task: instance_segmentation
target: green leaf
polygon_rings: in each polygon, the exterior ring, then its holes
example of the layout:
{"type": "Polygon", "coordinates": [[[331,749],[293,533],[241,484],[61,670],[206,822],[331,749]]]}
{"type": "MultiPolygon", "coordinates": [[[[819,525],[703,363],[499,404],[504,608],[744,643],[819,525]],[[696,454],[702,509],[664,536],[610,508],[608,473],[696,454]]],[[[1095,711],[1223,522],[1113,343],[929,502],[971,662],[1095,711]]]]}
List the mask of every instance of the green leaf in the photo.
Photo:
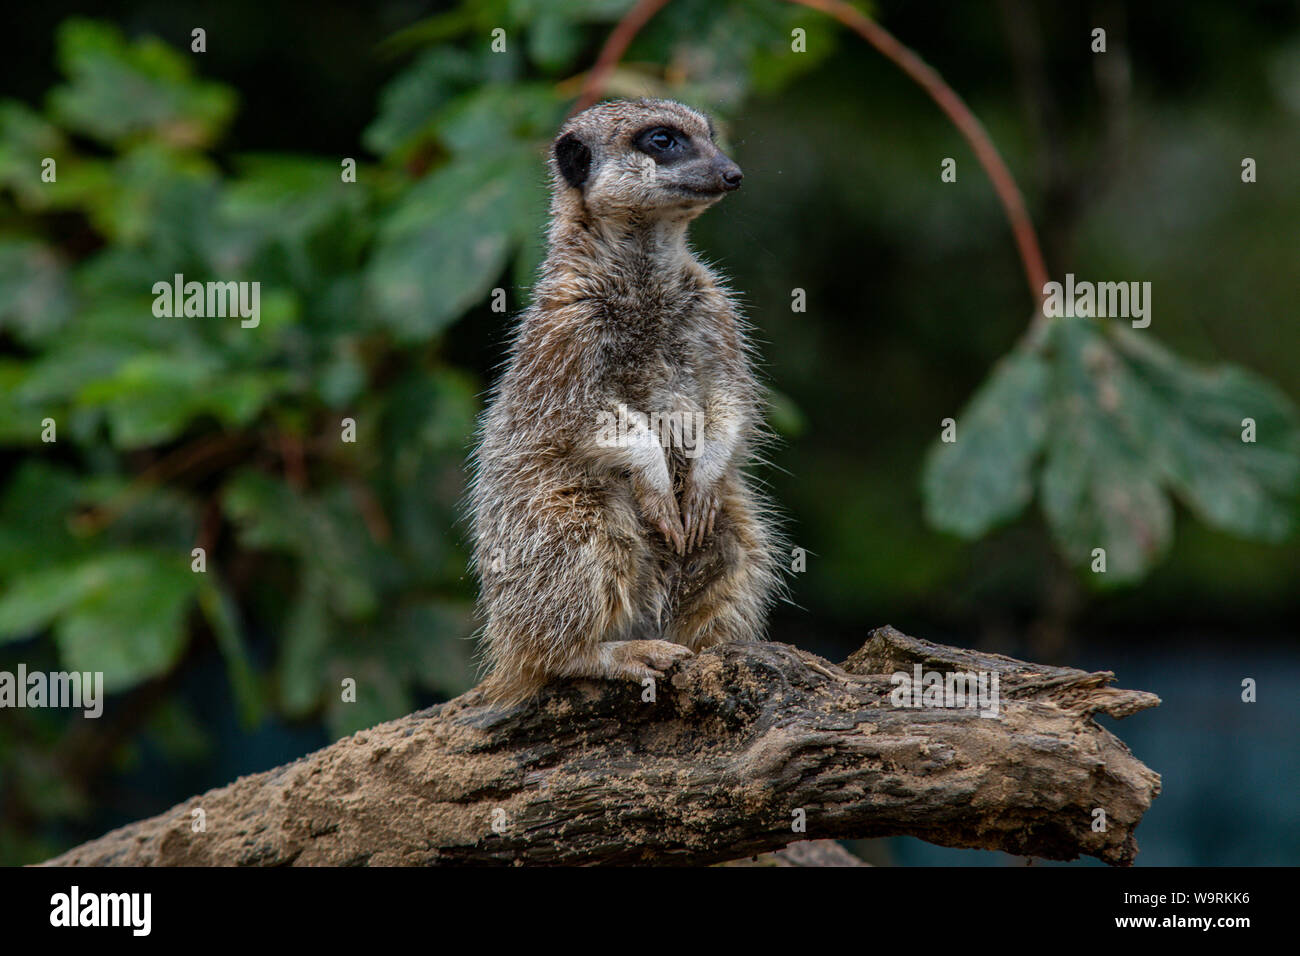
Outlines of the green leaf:
{"type": "Polygon", "coordinates": [[[531,226],[536,193],[540,188],[540,160],[532,149],[515,147],[489,157],[449,165],[412,187],[383,226],[367,277],[367,288],[383,321],[404,341],[422,341],[436,334],[491,290],[519,236],[531,226]]]}
{"type": "Polygon", "coordinates": [[[202,265],[201,252],[209,227],[210,212],[218,197],[218,182],[215,168],[205,157],[178,151],[151,140],[130,147],[108,166],[106,175],[87,184],[86,210],[94,226],[109,239],[130,246],[136,244],[147,245],[152,258],[153,280],[166,279],[174,272],[193,272],[202,265]]]}
{"type": "Polygon", "coordinates": [[[114,443],[118,448],[133,448],[160,444],[178,436],[190,421],[203,414],[211,414],[224,425],[241,426],[253,420],[284,380],[284,375],[265,372],[223,372],[217,362],[209,357],[154,354],[141,354],[122,364],[112,376],[87,385],[76,396],[82,406],[105,406],[114,443]]]}
{"type": "Polygon", "coordinates": [[[106,574],[111,575],[111,568],[106,572],[101,561],[93,561],[74,567],[55,567],[16,577],[0,598],[0,643],[28,637],[45,628],[60,614],[73,606],[101,586],[106,574]]]}
{"type": "Polygon", "coordinates": [[[527,36],[529,58],[542,69],[555,72],[563,69],[574,61],[583,48],[584,36],[567,18],[554,12],[541,11],[532,21],[527,36]]]}
{"type": "Polygon", "coordinates": [[[68,528],[69,516],[81,501],[83,480],[72,472],[37,459],[31,459],[19,466],[0,497],[0,582],[24,573],[28,573],[68,561],[82,552],[84,541],[73,537],[68,528]],[[40,547],[33,547],[33,542],[40,542],[40,547]]]}
{"type": "Polygon", "coordinates": [[[1229,366],[1207,369],[1183,360],[1149,338],[1122,325],[1087,319],[1054,319],[1047,327],[1041,347],[1051,358],[1046,361],[1023,345],[999,366],[957,421],[957,443],[932,448],[923,480],[927,517],[934,526],[973,538],[1020,510],[1032,494],[1034,462],[1045,440],[1047,449],[1040,485],[1042,507],[1057,545],[1075,566],[1093,568],[1096,548],[1105,551],[1105,574],[1094,577],[1096,583],[1111,584],[1139,579],[1169,549],[1173,528],[1172,491],[1206,524],[1245,536],[1278,542],[1293,530],[1295,497],[1300,486],[1300,428],[1294,407],[1280,391],[1246,371],[1229,366]],[[1242,440],[1249,420],[1254,422],[1255,441],[1242,440]]]}
{"type": "Polygon", "coordinates": [[[53,624],[62,662],[68,669],[104,672],[105,688],[112,693],[168,671],[179,657],[185,642],[185,615],[197,584],[184,559],[138,551],[107,553],[76,564],[56,567],[16,577],[0,599],[0,643],[29,635],[53,624]]]}
{"type": "Polygon", "coordinates": [[[412,141],[430,130],[436,113],[456,95],[481,81],[482,73],[478,58],[463,50],[442,46],[425,51],[408,67],[387,85],[381,95],[378,116],[363,133],[363,141],[367,149],[378,155],[384,156],[412,145],[412,141]]]}
{"type": "Polygon", "coordinates": [[[20,102],[6,101],[0,104],[0,183],[12,190],[24,205],[31,208],[43,209],[52,204],[59,189],[59,181],[67,171],[67,142],[58,129],[37,112],[20,102]],[[43,180],[44,162],[47,158],[55,161],[54,171],[60,177],[51,183],[43,180]]]}
{"type": "Polygon", "coordinates": [[[29,344],[41,343],[65,326],[72,313],[74,301],[65,265],[52,249],[38,241],[0,241],[0,330],[11,327],[19,339],[29,344]]]}
{"type": "Polygon", "coordinates": [[[563,119],[565,105],[550,84],[486,84],[460,97],[443,110],[438,119],[438,136],[454,154],[465,159],[517,145],[531,150],[533,176],[539,180],[544,177],[540,151],[528,144],[548,142],[563,119]]]}
{"type": "Polygon", "coordinates": [[[927,520],[936,527],[968,538],[978,537],[994,526],[1017,515],[1033,496],[1033,469],[1046,435],[1048,365],[1037,353],[1022,345],[1001,362],[956,420],[956,441],[947,443],[938,440],[932,448],[924,469],[923,490],[927,520]]]}
{"type": "Polygon", "coordinates": [[[746,0],[675,0],[653,19],[638,36],[627,58],[628,62],[677,60],[691,64],[689,88],[672,90],[672,96],[715,112],[738,106],[753,87],[769,92],[818,64],[834,47],[838,28],[830,18],[790,4],[751,3],[746,0]],[[806,30],[806,51],[794,52],[791,48],[792,29],[796,27],[806,30]]]}
{"type": "Polygon", "coordinates": [[[188,60],[156,38],[143,38],[128,44],[114,26],[73,18],[63,23],[57,35],[58,58],[69,83],[51,92],[49,106],[56,119],[71,129],[110,144],[147,134],[176,147],[204,147],[214,142],[234,112],[235,95],[222,85],[193,80],[188,60]]]}
{"type": "Polygon", "coordinates": [[[34,408],[72,398],[90,382],[110,376],[132,353],[130,345],[102,344],[92,339],[84,342],[69,342],[60,348],[47,351],[38,359],[27,364],[24,374],[13,382],[10,394],[17,400],[34,408]]]}
{"type": "Polygon", "coordinates": [[[187,562],[142,555],[116,569],[113,575],[76,605],[56,625],[55,638],[64,666],[73,670],[103,671],[105,691],[112,693],[166,673],[178,662],[187,641],[186,616],[195,593],[197,576],[189,570],[187,562]]]}
{"type": "Polygon", "coordinates": [[[304,293],[330,283],[344,272],[358,268],[365,248],[371,237],[371,218],[365,214],[369,192],[364,171],[359,171],[358,182],[343,182],[339,161],[262,153],[239,158],[240,177],[226,191],[217,205],[216,229],[205,250],[212,268],[225,275],[237,272],[266,284],[278,281],[304,293]]]}
{"type": "Polygon", "coordinates": [[[1291,532],[1293,524],[1292,504],[1300,477],[1300,432],[1294,407],[1278,389],[1247,371],[1229,365],[1207,370],[1180,359],[1143,334],[1118,326],[1112,336],[1118,354],[1132,372],[1122,379],[1121,403],[1135,438],[1168,484],[1206,524],[1244,536],[1279,542],[1291,532]],[[1243,441],[1248,419],[1254,422],[1255,441],[1243,441]]]}
{"type": "Polygon", "coordinates": [[[1094,321],[1083,319],[1063,319],[1054,321],[1051,333],[1055,372],[1047,457],[1042,480],[1043,508],[1056,541],[1073,564],[1089,567],[1095,548],[1105,549],[1106,573],[1095,578],[1099,584],[1121,583],[1141,577],[1169,547],[1173,523],[1172,510],[1160,484],[1159,471],[1130,436],[1121,407],[1122,397],[1138,386],[1103,340],[1094,321]]]}

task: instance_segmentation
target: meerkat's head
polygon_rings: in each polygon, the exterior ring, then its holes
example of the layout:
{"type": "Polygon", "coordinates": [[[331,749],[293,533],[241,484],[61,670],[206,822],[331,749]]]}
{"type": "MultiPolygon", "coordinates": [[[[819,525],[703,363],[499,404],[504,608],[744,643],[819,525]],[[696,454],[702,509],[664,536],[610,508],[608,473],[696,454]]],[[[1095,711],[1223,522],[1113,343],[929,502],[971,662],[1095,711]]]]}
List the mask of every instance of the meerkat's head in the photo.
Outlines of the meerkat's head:
{"type": "Polygon", "coordinates": [[[593,215],[603,219],[658,219],[689,220],[740,186],[743,175],[739,167],[718,149],[713,140],[714,129],[708,117],[675,101],[645,99],[633,101],[615,101],[598,104],[571,118],[560,131],[553,147],[550,163],[556,192],[578,198],[593,215]]]}

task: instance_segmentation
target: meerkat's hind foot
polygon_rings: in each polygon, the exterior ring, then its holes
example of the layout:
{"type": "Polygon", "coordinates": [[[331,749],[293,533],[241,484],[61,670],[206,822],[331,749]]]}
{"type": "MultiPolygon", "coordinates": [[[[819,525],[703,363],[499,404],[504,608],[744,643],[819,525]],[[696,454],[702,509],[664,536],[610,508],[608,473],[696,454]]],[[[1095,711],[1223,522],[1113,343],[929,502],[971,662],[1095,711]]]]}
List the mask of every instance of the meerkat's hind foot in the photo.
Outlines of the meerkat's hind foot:
{"type": "Polygon", "coordinates": [[[647,678],[662,678],[665,672],[681,661],[694,656],[694,652],[685,646],[668,641],[656,640],[632,640],[604,642],[600,647],[601,676],[613,679],[623,678],[639,682],[647,678]]]}

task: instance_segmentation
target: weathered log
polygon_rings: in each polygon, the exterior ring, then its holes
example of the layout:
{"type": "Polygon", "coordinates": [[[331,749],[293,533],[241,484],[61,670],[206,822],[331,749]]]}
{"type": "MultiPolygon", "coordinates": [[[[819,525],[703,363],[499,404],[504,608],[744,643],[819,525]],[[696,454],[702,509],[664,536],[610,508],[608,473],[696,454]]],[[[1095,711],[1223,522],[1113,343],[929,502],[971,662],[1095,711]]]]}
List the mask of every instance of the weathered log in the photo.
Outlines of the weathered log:
{"type": "Polygon", "coordinates": [[[798,840],[912,835],[944,846],[984,848],[1060,860],[1088,854],[1112,864],[1131,864],[1137,851],[1133,830],[1160,789],[1159,778],[1092,717],[1099,712],[1120,718],[1160,703],[1155,694],[1109,688],[1113,675],[1031,664],[1005,657],[932,644],[884,627],[840,667],[779,642],[721,646],[699,654],[658,683],[657,701],[633,683],[560,682],[531,704],[510,709],[488,706],[477,689],[436,707],[363,731],[289,764],[192,798],[158,816],[123,827],[49,861],[51,865],[163,865],[712,864],[776,849],[798,840]],[[996,674],[1001,697],[996,718],[983,717],[970,708],[896,707],[890,674],[922,669],[996,674]],[[204,831],[194,832],[195,809],[203,809],[204,831]]]}

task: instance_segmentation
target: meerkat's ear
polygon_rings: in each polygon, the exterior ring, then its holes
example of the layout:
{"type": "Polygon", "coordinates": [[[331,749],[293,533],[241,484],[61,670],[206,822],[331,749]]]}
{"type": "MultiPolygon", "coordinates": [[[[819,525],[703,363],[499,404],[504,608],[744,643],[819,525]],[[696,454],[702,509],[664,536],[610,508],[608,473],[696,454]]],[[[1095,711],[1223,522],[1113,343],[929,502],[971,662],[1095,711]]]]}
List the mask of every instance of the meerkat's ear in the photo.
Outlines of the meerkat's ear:
{"type": "Polygon", "coordinates": [[[569,185],[579,189],[586,180],[590,170],[591,151],[576,135],[570,132],[559,138],[554,146],[554,153],[559,171],[569,185]]]}

